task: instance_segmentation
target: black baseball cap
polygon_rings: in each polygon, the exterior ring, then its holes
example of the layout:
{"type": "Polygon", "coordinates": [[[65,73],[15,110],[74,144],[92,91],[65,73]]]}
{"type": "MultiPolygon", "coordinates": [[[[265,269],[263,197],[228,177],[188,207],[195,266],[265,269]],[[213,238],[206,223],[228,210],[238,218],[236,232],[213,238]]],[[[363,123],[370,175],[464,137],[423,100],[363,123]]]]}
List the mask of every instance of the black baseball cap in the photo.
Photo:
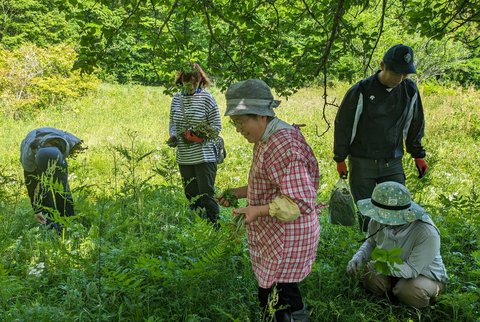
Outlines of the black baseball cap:
{"type": "Polygon", "coordinates": [[[390,48],[385,54],[383,58],[383,62],[389,64],[397,74],[416,74],[417,72],[414,66],[414,57],[413,50],[408,46],[402,44],[398,44],[390,48]]]}

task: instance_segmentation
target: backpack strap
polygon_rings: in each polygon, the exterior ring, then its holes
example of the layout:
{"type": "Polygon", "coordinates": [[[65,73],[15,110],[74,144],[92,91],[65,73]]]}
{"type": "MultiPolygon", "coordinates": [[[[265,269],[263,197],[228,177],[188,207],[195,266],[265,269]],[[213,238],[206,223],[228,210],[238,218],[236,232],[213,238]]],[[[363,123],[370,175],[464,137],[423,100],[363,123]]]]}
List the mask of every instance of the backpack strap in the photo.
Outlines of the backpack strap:
{"type": "Polygon", "coordinates": [[[182,111],[184,118],[186,121],[190,126],[191,127],[193,127],[186,116],[183,100],[182,95],[180,92],[179,97],[180,103],[182,111]]]}

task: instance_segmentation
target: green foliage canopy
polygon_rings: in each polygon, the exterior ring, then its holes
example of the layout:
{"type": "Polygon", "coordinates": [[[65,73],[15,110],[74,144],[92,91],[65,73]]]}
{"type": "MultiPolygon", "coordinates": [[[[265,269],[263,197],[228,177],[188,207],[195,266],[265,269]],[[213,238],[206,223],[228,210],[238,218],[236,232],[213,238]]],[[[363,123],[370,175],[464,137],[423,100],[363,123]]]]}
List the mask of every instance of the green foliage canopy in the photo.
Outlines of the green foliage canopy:
{"type": "Polygon", "coordinates": [[[463,5],[453,1],[410,1],[406,2],[354,0],[277,0],[265,1],[259,0],[237,1],[215,0],[97,0],[71,0],[58,2],[60,10],[67,13],[66,17],[77,24],[83,31],[80,42],[79,55],[74,68],[89,73],[95,68],[101,66],[108,69],[127,64],[133,57],[130,49],[134,48],[142,63],[139,67],[149,65],[158,83],[171,84],[176,70],[187,60],[200,62],[217,80],[222,89],[226,89],[232,82],[247,78],[262,78],[282,96],[288,96],[320,75],[330,75],[349,80],[360,69],[367,73],[375,51],[384,49],[380,40],[387,26],[387,19],[398,20],[405,30],[412,32],[419,31],[427,36],[443,37],[450,32],[458,32],[460,25],[464,33],[460,39],[474,46],[479,3],[463,1],[463,5]],[[338,64],[346,55],[356,60],[349,64],[338,64]],[[366,23],[365,15],[376,23],[366,23]],[[439,19],[443,19],[442,26],[438,24],[439,19]],[[437,17],[428,21],[428,16],[437,17]]]}
{"type": "Polygon", "coordinates": [[[480,2],[473,0],[468,0],[456,1],[452,0],[444,1],[434,1],[414,0],[409,2],[409,6],[413,10],[408,10],[407,15],[411,23],[410,31],[414,32],[418,30],[423,34],[436,39],[441,39],[447,36],[452,38],[465,44],[471,48],[476,48],[480,47],[480,2]]]}
{"type": "Polygon", "coordinates": [[[60,12],[53,1],[47,0],[5,0],[0,2],[0,42],[4,48],[13,49],[19,48],[25,42],[35,43],[37,46],[44,47],[61,43],[70,44],[76,41],[75,38],[78,33],[78,29],[74,25],[70,25],[65,19],[63,13],[60,12]]]}

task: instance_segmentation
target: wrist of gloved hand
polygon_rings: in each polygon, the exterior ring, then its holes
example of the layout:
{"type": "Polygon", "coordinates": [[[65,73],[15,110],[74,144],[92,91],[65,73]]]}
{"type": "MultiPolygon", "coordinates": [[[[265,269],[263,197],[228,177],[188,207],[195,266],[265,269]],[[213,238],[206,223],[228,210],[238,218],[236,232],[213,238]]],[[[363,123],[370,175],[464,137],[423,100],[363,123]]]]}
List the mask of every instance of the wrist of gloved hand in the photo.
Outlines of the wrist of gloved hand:
{"type": "Polygon", "coordinates": [[[419,158],[415,158],[414,160],[419,174],[418,178],[422,178],[427,172],[428,166],[424,160],[425,159],[419,158]]]}

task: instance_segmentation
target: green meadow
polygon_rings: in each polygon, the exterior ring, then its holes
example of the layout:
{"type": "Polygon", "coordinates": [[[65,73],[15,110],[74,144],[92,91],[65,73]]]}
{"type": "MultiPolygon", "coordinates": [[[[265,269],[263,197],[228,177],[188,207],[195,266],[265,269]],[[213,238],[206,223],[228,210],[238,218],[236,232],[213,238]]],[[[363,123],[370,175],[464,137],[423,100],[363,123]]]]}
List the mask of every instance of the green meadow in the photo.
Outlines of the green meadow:
{"type": "MultiPolygon", "coordinates": [[[[94,94],[20,119],[1,117],[0,133],[0,321],[260,321],[257,299],[257,285],[249,259],[246,237],[232,238],[230,232],[231,209],[221,208],[221,229],[217,231],[190,210],[182,189],[173,149],[166,145],[171,97],[162,94],[163,88],[102,84],[94,94]],[[19,159],[19,144],[30,130],[44,126],[56,127],[72,133],[85,141],[88,150],[69,162],[70,182],[77,214],[74,218],[61,219],[66,230],[60,235],[36,223],[23,182],[23,173],[19,159]]],[[[418,310],[386,297],[378,298],[366,293],[358,280],[350,279],[346,274],[346,265],[360,245],[357,241],[364,237],[356,226],[346,227],[328,224],[328,207],[319,218],[322,230],[316,259],[311,274],[299,285],[312,321],[480,321],[480,152],[480,93],[472,88],[449,88],[424,84],[420,87],[426,118],[426,132],[423,142],[427,152],[428,174],[420,180],[410,155],[404,158],[408,186],[415,201],[427,209],[441,232],[443,258],[450,280],[447,290],[427,308],[418,310]]],[[[310,87],[284,100],[276,111],[278,117],[290,123],[305,124],[301,131],[314,150],[319,163],[321,177],[317,200],[327,204],[330,192],[338,178],[333,157],[333,123],[337,107],[328,105],[323,113],[323,88],[310,87]]],[[[228,156],[219,167],[216,185],[218,191],[246,184],[253,147],[228,124],[228,119],[222,116],[223,131],[228,156]]],[[[328,90],[328,101],[340,103],[349,85],[339,84],[328,90]]],[[[225,96],[216,88],[211,88],[222,115],[225,110],[225,96]]]]}

